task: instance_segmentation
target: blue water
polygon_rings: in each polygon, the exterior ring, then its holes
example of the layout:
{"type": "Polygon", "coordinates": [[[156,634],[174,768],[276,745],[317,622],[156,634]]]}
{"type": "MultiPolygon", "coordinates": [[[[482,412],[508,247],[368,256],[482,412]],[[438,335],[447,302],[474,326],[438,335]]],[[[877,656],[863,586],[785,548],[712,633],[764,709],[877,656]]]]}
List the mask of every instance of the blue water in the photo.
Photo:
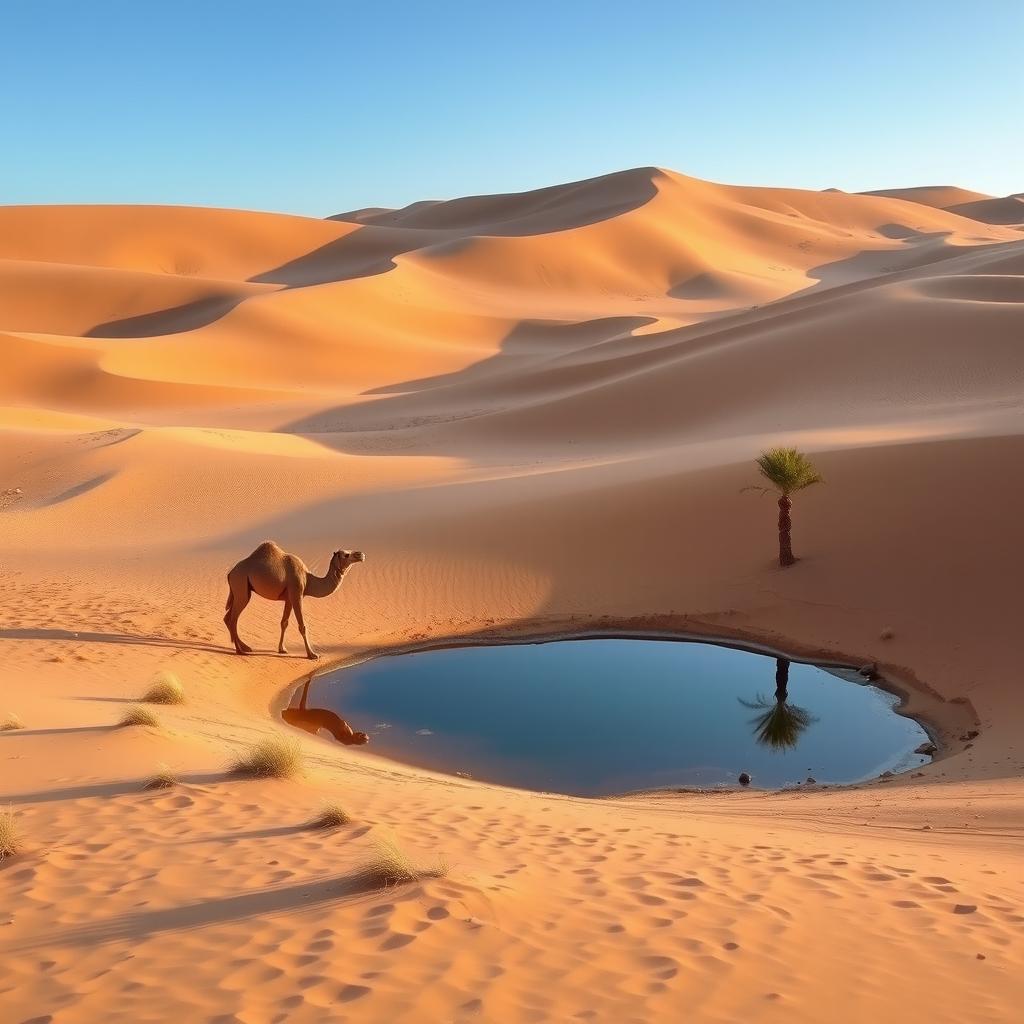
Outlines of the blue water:
{"type": "Polygon", "coordinates": [[[681,641],[603,638],[441,649],[379,658],[314,679],[305,706],[330,710],[370,736],[370,750],[407,763],[527,789],[583,795],[608,795],[649,788],[735,785],[741,771],[751,774],[753,787],[774,788],[803,783],[810,776],[819,783],[849,783],[924,764],[929,758],[911,752],[929,738],[919,724],[896,713],[897,698],[859,679],[854,671],[783,662],[789,685],[776,699],[778,661],[774,657],[712,644],[681,641]]]}

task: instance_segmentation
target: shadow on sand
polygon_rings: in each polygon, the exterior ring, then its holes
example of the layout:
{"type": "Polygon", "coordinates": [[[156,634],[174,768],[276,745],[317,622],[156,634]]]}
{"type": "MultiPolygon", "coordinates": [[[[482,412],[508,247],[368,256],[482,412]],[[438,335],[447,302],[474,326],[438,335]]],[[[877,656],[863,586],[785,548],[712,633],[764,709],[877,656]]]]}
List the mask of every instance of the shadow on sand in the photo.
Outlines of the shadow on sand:
{"type": "MultiPolygon", "coordinates": [[[[93,784],[85,784],[35,792],[10,795],[3,798],[5,802],[17,804],[44,803],[92,798],[104,798],[145,793],[149,777],[93,784]]],[[[217,772],[199,772],[182,775],[178,781],[183,785],[202,786],[242,778],[226,770],[217,772]]],[[[101,726],[86,730],[38,730],[33,733],[39,735],[55,732],[104,730],[109,731],[122,731],[116,726],[101,726]]]]}
{"type": "MultiPolygon", "coordinates": [[[[118,942],[135,942],[164,932],[194,929],[293,911],[310,911],[323,904],[354,899],[381,890],[377,881],[365,872],[355,871],[335,878],[307,881],[281,887],[244,892],[237,895],[206,900],[188,905],[160,910],[144,910],[64,928],[59,933],[37,936],[13,950],[23,952],[53,944],[76,947],[85,947],[118,942]]],[[[339,1000],[346,1001],[343,992],[339,1000]]]]}
{"type": "Polygon", "coordinates": [[[61,629],[39,628],[14,628],[0,630],[0,640],[30,640],[69,641],[81,643],[101,643],[135,645],[201,651],[213,653],[234,653],[234,649],[226,645],[219,645],[179,639],[149,634],[133,634],[109,632],[75,631],[61,629]]]}

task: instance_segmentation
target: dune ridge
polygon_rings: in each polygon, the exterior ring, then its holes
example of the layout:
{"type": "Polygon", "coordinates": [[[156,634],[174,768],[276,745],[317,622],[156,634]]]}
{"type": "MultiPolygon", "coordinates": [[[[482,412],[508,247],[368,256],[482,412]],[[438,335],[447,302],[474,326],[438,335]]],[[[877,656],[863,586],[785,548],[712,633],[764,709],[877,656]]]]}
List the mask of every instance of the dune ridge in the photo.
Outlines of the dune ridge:
{"type": "Polygon", "coordinates": [[[322,220],[245,211],[123,206],[0,207],[0,647],[0,714],[16,713],[26,728],[0,734],[0,807],[12,804],[28,850],[0,864],[0,1003],[11,1020],[402,1021],[822,1020],[1007,1021],[1018,1011],[1022,989],[1024,722],[1013,638],[1019,630],[1024,382],[1024,244],[1013,196],[1001,199],[948,186],[857,194],[721,185],[653,167],[533,191],[354,211],[322,220]],[[222,623],[227,568],[269,536],[320,570],[338,546],[368,551],[338,596],[307,611],[313,637],[331,663],[433,642],[592,631],[720,635],[856,664],[875,660],[940,742],[940,756],[921,772],[843,790],[813,786],[787,793],[671,794],[599,802],[512,791],[421,771],[300,733],[304,773],[294,781],[235,779],[225,766],[258,739],[293,733],[275,716],[308,663],[275,655],[280,608],[253,602],[242,626],[258,657],[230,656],[222,623]],[[777,569],[773,502],[751,491],[754,454],[783,442],[811,451],[827,482],[796,500],[796,567],[777,569]],[[376,837],[394,834],[419,862],[449,861],[451,874],[382,892],[361,886],[359,871],[376,837]],[[158,727],[113,728],[159,670],[181,679],[186,703],[157,709],[158,727]],[[354,821],[335,833],[305,828],[324,798],[340,802],[354,821]],[[146,791],[161,763],[178,784],[146,791]]]}

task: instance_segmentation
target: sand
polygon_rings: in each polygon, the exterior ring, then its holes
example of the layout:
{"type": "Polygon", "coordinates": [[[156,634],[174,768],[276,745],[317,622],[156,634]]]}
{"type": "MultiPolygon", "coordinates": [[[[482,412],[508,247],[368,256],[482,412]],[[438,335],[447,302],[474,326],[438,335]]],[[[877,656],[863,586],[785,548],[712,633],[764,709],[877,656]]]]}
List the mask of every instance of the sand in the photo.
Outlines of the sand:
{"type": "Polygon", "coordinates": [[[868,195],[729,187],[644,167],[553,189],[311,219],[240,211],[130,207],[0,208],[0,718],[16,712],[26,728],[0,734],[0,807],[12,805],[26,848],[0,865],[0,1016],[5,1022],[568,1021],[1012,1021],[1024,996],[1024,716],[1018,652],[1024,440],[1024,223],[1019,202],[943,187],[868,195]],[[941,757],[921,772],[846,789],[668,795],[597,801],[519,792],[424,772],[287,728],[275,713],[309,669],[293,632],[289,658],[275,655],[280,606],[253,601],[240,626],[257,655],[231,656],[222,622],[227,568],[269,536],[322,572],[333,548],[365,549],[339,594],[306,610],[322,667],[383,649],[463,638],[600,630],[713,634],[880,665],[943,744],[941,757]],[[755,454],[780,442],[810,451],[828,482],[796,498],[793,569],[774,564],[774,502],[752,491],[755,454]],[[230,776],[226,765],[253,741],[293,735],[306,753],[301,777],[261,781],[230,776]],[[444,858],[449,874],[381,891],[363,885],[359,868],[388,835],[427,867],[444,858]],[[159,728],[114,726],[160,670],[181,679],[187,703],[158,709],[159,728]],[[354,823],[327,833],[306,827],[325,797],[345,805],[354,823]],[[171,789],[143,789],[162,762],[181,778],[171,789]]]}

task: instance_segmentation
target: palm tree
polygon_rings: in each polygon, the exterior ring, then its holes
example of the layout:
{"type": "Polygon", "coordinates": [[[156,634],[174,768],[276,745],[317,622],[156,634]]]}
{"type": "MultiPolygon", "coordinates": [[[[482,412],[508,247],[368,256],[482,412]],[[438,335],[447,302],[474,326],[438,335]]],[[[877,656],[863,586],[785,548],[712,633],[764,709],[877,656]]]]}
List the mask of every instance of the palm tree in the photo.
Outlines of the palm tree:
{"type": "Polygon", "coordinates": [[[783,750],[796,746],[802,733],[817,719],[805,709],[788,703],[788,683],[790,661],[778,657],[776,668],[776,686],[774,702],[760,695],[752,702],[739,700],[744,706],[762,712],[751,720],[757,742],[772,749],[783,750]]]}
{"type": "Polygon", "coordinates": [[[796,746],[802,733],[817,719],[805,709],[785,702],[769,701],[760,696],[756,702],[742,702],[745,706],[760,709],[761,713],[751,720],[757,742],[773,749],[783,750],[796,746]]]}
{"type": "Polygon", "coordinates": [[[793,554],[791,539],[791,494],[822,481],[822,477],[816,470],[808,457],[794,448],[774,448],[763,453],[757,460],[761,474],[781,493],[778,502],[779,563],[782,567],[793,565],[796,559],[793,554]]]}
{"type": "Polygon", "coordinates": [[[775,696],[777,701],[784,702],[788,699],[788,689],[789,681],[790,661],[785,658],[776,658],[776,676],[775,674],[776,685],[775,696]]]}

